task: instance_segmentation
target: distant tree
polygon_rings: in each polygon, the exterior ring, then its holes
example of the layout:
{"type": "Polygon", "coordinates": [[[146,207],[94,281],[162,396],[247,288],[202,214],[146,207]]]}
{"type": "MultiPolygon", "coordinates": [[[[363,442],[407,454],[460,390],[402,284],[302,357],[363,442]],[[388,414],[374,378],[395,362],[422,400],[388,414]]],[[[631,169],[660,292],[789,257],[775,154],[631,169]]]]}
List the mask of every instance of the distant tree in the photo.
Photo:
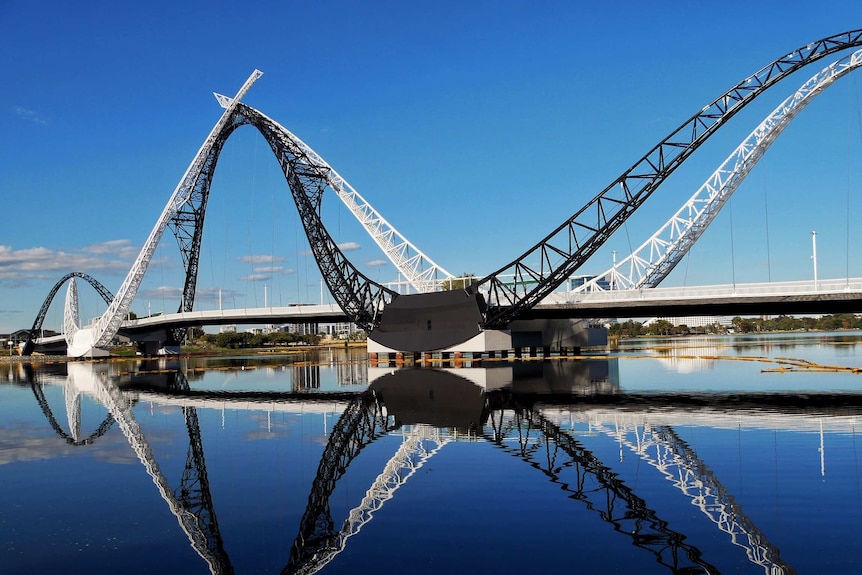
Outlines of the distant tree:
{"type": "Polygon", "coordinates": [[[670,335],[674,327],[672,323],[666,320],[662,319],[658,319],[650,324],[649,328],[649,333],[653,335],[670,335]]]}
{"type": "Polygon", "coordinates": [[[609,335],[621,338],[638,337],[644,333],[643,324],[629,319],[622,323],[618,322],[611,325],[609,329],[609,335]]]}
{"type": "Polygon", "coordinates": [[[476,282],[474,274],[464,273],[461,276],[445,280],[442,285],[443,289],[448,290],[462,289],[476,282]]]}

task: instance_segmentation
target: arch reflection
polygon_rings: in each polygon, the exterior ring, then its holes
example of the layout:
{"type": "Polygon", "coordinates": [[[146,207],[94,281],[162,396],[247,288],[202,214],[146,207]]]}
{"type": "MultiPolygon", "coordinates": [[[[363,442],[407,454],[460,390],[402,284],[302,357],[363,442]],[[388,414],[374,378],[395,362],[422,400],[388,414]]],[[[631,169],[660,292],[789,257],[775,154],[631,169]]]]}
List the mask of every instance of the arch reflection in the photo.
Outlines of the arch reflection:
{"type": "MultiPolygon", "coordinates": [[[[613,361],[540,362],[508,368],[396,369],[369,370],[366,391],[329,394],[304,392],[217,392],[189,382],[187,370],[160,368],[116,373],[100,364],[73,363],[56,373],[31,368],[30,383],[34,389],[57,384],[73,389],[103,404],[112,422],[105,431],[118,427],[153,480],[196,552],[204,559],[212,573],[234,573],[216,515],[218,497],[211,490],[197,410],[228,406],[238,410],[303,410],[323,401],[338,405],[340,415],[328,431],[306,505],[286,557],[281,573],[311,573],[320,571],[339,554],[384,505],[391,505],[400,489],[430,459],[454,441],[485,442],[499,447],[499,453],[519,458],[554,489],[563,488],[574,503],[604,521],[613,531],[673,573],[716,573],[715,559],[708,557],[654,505],[614,471],[614,465],[586,447],[566,426],[573,420],[588,421],[592,431],[617,441],[621,449],[638,457],[681,492],[733,544],[744,548],[749,561],[771,574],[796,573],[715,474],[673,427],[676,423],[699,418],[717,427],[749,418],[747,425],[769,428],[803,428],[852,426],[862,412],[862,399],[851,395],[697,394],[629,394],[621,392],[613,361]],[[189,442],[183,475],[178,484],[168,484],[134,412],[141,403],[178,406],[182,411],[189,442]],[[346,517],[333,517],[330,497],[365,448],[385,436],[399,436],[400,444],[346,517]]],[[[33,392],[51,428],[66,440],[76,434],[62,429],[49,404],[33,392]]],[[[104,432],[90,434],[90,444],[104,432]]]]}

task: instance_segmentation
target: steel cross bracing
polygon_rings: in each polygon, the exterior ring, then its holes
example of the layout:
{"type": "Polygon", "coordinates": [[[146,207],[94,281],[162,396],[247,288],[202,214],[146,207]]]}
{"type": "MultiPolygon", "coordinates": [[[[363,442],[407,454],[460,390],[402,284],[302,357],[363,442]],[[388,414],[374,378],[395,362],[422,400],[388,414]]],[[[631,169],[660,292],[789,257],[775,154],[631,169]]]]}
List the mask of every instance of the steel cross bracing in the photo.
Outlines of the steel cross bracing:
{"type": "MultiPolygon", "coordinates": [[[[300,151],[304,161],[307,165],[315,168],[316,177],[324,179],[326,185],[334,191],[406,280],[420,293],[437,290],[443,281],[454,276],[437,264],[404,237],[378,212],[343,178],[310,147],[287,129],[269,120],[277,127],[282,139],[290,141],[295,148],[300,151]]],[[[219,103],[225,108],[233,101],[224,95],[216,94],[219,103]]]]}
{"type": "Polygon", "coordinates": [[[522,406],[507,409],[503,400],[500,405],[489,406],[492,435],[485,437],[506,452],[518,457],[548,476],[553,483],[558,484],[573,498],[586,504],[589,509],[599,513],[603,521],[612,524],[615,530],[632,538],[634,545],[651,552],[660,564],[666,566],[673,573],[719,573],[717,568],[703,559],[701,551],[685,541],[686,537],[670,528],[665,520],[660,519],[655,511],[614,473],[576,440],[546,418],[538,411],[522,406]]]}
{"type": "Polygon", "coordinates": [[[660,472],[714,523],[723,531],[729,534],[733,543],[744,549],[750,561],[762,567],[767,575],[795,575],[795,569],[780,559],[780,552],[754,524],[715,475],[697,455],[695,451],[668,426],[652,426],[646,424],[641,428],[617,424],[613,430],[600,423],[590,422],[590,431],[597,430],[618,441],[660,472]],[[634,441],[628,438],[634,434],[634,441]]]}
{"type": "Polygon", "coordinates": [[[329,539],[327,544],[293,572],[309,575],[317,572],[328,564],[344,549],[349,538],[358,533],[361,529],[386,502],[393,498],[397,490],[446,444],[453,440],[451,436],[443,437],[441,430],[424,425],[417,425],[405,432],[402,444],[367,491],[359,506],[351,510],[340,531],[329,539]]]}
{"type": "MultiPolygon", "coordinates": [[[[199,527],[199,532],[206,540],[207,553],[217,559],[215,562],[207,561],[211,564],[218,564],[220,569],[227,575],[232,575],[233,569],[223,543],[209,484],[197,410],[195,406],[183,406],[182,410],[189,438],[189,447],[179,487],[175,489],[174,495],[186,512],[194,516],[199,527]]],[[[190,388],[187,377],[181,370],[177,370],[168,385],[170,391],[188,392],[190,388]]]]}
{"type": "Polygon", "coordinates": [[[720,210],[771,145],[796,116],[819,94],[841,77],[862,65],[862,49],[829,65],[807,81],[793,94],[786,99],[769,115],[758,126],[715,171],[694,194],[658,231],[631,254],[608,270],[571,291],[578,292],[605,291],[603,284],[613,289],[635,289],[655,287],[670,273],[712,222],[720,210]]]}
{"type": "MultiPolygon", "coordinates": [[[[186,171],[118,292],[94,327],[92,335],[93,347],[105,347],[113,338],[130,306],[165,229],[170,226],[179,244],[186,272],[184,289],[179,311],[191,311],[193,305],[204,219],[212,178],[219,155],[227,139],[238,126],[253,124],[265,137],[278,158],[292,192],[314,254],[332,294],[342,308],[359,326],[370,330],[376,323],[383,304],[398,294],[377,284],[359,272],[342,254],[323,226],[318,213],[323,192],[327,187],[336,186],[342,197],[354,197],[345,188],[346,183],[311,150],[284,128],[261,113],[240,103],[241,98],[262,73],[256,70],[249,78],[233,99],[217,95],[225,110],[186,171]]],[[[428,260],[423,256],[412,262],[421,267],[428,260]]],[[[430,279],[442,270],[433,264],[434,270],[430,279]]]]}
{"type": "Polygon", "coordinates": [[[661,141],[644,156],[577,212],[517,259],[481,280],[478,286],[486,295],[490,307],[485,318],[485,328],[502,328],[525,311],[536,305],[561,284],[601,247],[604,243],[683,161],[735,114],[771,86],[802,67],[830,54],[862,45],[862,30],[853,30],[822,39],[795,50],[779,58],[740,82],[702,109],[661,141]]]}
{"type": "Polygon", "coordinates": [[[350,402],[333,428],[320,462],[311,490],[307,507],[301,520],[299,532],[293,544],[288,562],[280,573],[286,575],[301,572],[307,565],[316,565],[321,554],[329,554],[337,543],[338,537],[330,512],[329,500],[337,482],[343,475],[352,461],[364,447],[394,428],[394,417],[387,415],[373,392],[368,391],[358,396],[350,402]]]}
{"type": "Polygon", "coordinates": [[[194,303],[200,252],[206,210],[211,185],[216,165],[221,152],[228,138],[239,125],[235,113],[224,123],[220,132],[216,135],[206,153],[200,160],[195,171],[185,178],[188,189],[188,197],[169,218],[168,224],[177,240],[186,274],[182,297],[178,312],[192,311],[194,303]]]}
{"type": "Polygon", "coordinates": [[[256,127],[267,141],[277,158],[288,183],[313,254],[331,294],[341,308],[356,325],[369,331],[379,322],[379,316],[384,304],[398,297],[398,293],[375,282],[360,272],[343,254],[322,223],[319,213],[320,199],[329,182],[326,169],[313,163],[304,150],[293,141],[282,126],[258,111],[240,103],[237,107],[245,122],[256,127]]]}
{"type": "Polygon", "coordinates": [[[235,106],[263,72],[255,70],[240,89],[235,97],[213,128],[184,174],[145,243],[113,300],[92,329],[93,348],[102,348],[107,346],[116,334],[124,317],[128,312],[157,246],[167,226],[175,221],[176,217],[192,198],[199,176],[207,171],[204,165],[211,156],[211,152],[224,128],[232,118],[235,106]]]}
{"type": "MultiPolygon", "coordinates": [[[[213,575],[231,575],[234,571],[229,558],[223,546],[206,480],[206,471],[202,456],[198,459],[193,459],[193,465],[198,466],[192,473],[199,480],[183,477],[183,486],[187,488],[196,484],[207,491],[204,497],[192,497],[192,493],[184,494],[180,488],[179,496],[170,488],[134,415],[131,402],[112,382],[106,382],[89,372],[97,400],[107,408],[143,465],[184,532],[193,548],[206,562],[213,575]]],[[[200,428],[188,427],[191,444],[200,444],[200,428]]],[[[196,416],[193,421],[186,419],[187,424],[197,425],[196,416]]],[[[193,452],[196,447],[189,447],[193,452]]]]}

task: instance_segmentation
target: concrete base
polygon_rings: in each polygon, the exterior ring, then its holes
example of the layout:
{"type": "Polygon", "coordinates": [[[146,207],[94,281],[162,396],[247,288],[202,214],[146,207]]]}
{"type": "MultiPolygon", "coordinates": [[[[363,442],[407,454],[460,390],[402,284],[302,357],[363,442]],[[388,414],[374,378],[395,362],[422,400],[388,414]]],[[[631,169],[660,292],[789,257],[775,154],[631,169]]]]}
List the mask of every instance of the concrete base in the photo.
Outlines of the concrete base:
{"type": "MultiPolygon", "coordinates": [[[[512,348],[512,340],[510,332],[498,330],[481,331],[479,334],[461,343],[442,350],[433,350],[443,352],[456,352],[479,353],[512,348]]],[[[391,348],[377,342],[373,338],[373,333],[368,337],[367,344],[368,353],[409,353],[411,351],[391,348]]]]}
{"type": "Polygon", "coordinates": [[[606,346],[608,341],[606,328],[593,326],[588,320],[566,319],[537,319],[535,320],[518,320],[511,323],[509,327],[513,335],[513,347],[536,347],[549,348],[553,350],[606,346]]]}
{"type": "Polygon", "coordinates": [[[104,349],[94,347],[94,335],[91,328],[80,328],[74,335],[71,343],[69,343],[67,350],[67,356],[75,358],[92,358],[109,357],[110,353],[104,349]]]}
{"type": "MultiPolygon", "coordinates": [[[[500,351],[517,350],[523,348],[540,348],[547,351],[578,350],[583,347],[598,347],[607,346],[607,328],[594,326],[585,320],[553,319],[521,320],[510,323],[509,330],[486,330],[473,337],[444,349],[432,349],[424,350],[429,352],[483,354],[500,351]]],[[[376,341],[372,331],[367,341],[368,352],[375,354],[413,354],[414,350],[393,348],[376,341]]]]}

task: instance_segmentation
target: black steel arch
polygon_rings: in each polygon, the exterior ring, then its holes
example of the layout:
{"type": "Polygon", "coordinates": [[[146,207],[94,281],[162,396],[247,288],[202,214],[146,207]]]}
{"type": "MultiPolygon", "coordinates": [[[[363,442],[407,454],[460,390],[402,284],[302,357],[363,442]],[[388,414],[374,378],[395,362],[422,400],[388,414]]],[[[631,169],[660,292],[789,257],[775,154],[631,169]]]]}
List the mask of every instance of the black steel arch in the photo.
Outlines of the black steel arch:
{"type": "Polygon", "coordinates": [[[68,444],[75,447],[92,444],[97,439],[105,434],[111,427],[115,421],[109,412],[105,418],[95,431],[85,438],[77,440],[64,430],[55,417],[49,405],[41,384],[31,380],[30,385],[38,404],[52,429],[68,444]]]}
{"type": "Polygon", "coordinates": [[[191,311],[193,306],[204,220],[213,176],[219,156],[229,136],[241,125],[253,125],[269,144],[279,163],[292,194],[313,254],[327,286],[341,308],[355,324],[369,331],[377,324],[383,305],[398,296],[397,292],[384,287],[364,275],[345,257],[322,223],[319,212],[324,191],[329,187],[327,170],[311,160],[305,150],[288,136],[285,129],[258,111],[238,102],[230,119],[218,134],[194,181],[189,199],[171,220],[169,226],[177,239],[183,258],[186,274],[183,298],[178,311],[191,311]]]}
{"type": "Polygon", "coordinates": [[[686,535],[675,530],[628,485],[590,451],[535,409],[521,402],[517,396],[508,392],[497,391],[488,395],[487,405],[490,434],[483,428],[481,436],[504,451],[524,461],[545,475],[567,493],[570,498],[584,503],[590,511],[597,512],[603,521],[612,525],[614,530],[631,538],[632,544],[653,554],[657,562],[675,573],[717,575],[719,570],[703,558],[701,550],[687,541],[686,535]],[[504,411],[511,411],[514,420],[512,428],[503,428],[504,411]],[[506,440],[517,434],[518,441],[512,444],[506,440]]]}
{"type": "Polygon", "coordinates": [[[188,199],[177,211],[168,224],[177,240],[186,273],[182,297],[178,312],[192,312],[194,302],[199,264],[200,249],[203,233],[203,226],[212,180],[220,154],[228,138],[237,128],[245,123],[242,117],[234,113],[217,136],[208,154],[201,164],[192,184],[188,199]]]}
{"type": "Polygon", "coordinates": [[[22,351],[22,355],[30,356],[35,346],[34,340],[37,334],[41,329],[48,310],[54,298],[59,290],[65,282],[74,277],[78,277],[83,279],[89,283],[99,294],[107,304],[110,304],[114,297],[112,293],[107,288],[94,278],[82,272],[70,272],[61,278],[53,287],[44,301],[29,332],[29,337],[22,351]]]}
{"type": "MultiPolygon", "coordinates": [[[[862,28],[818,40],[782,56],[734,86],[682,124],[578,211],[518,258],[481,280],[477,287],[488,294],[488,308],[483,312],[484,328],[503,328],[540,302],[594,254],[604,243],[692,153],[733,116],[767,89],[793,72],[830,54],[862,45],[862,28]]],[[[280,164],[300,215],[312,252],[330,291],[342,309],[355,324],[369,331],[378,325],[384,305],[398,297],[397,293],[375,282],[360,272],[342,253],[324,227],[319,212],[323,193],[328,186],[328,168],[318,166],[281,126],[256,110],[237,101],[231,117],[219,134],[196,175],[189,198],[168,223],[180,246],[186,274],[183,294],[178,311],[192,311],[194,301],[204,220],[214,170],[226,140],[238,126],[247,124],[255,126],[268,142],[280,164]]]]}
{"type": "Polygon", "coordinates": [[[862,45],[862,28],[818,40],[782,56],[732,87],[682,124],[578,211],[518,258],[481,280],[478,285],[489,294],[489,308],[485,315],[485,328],[502,328],[541,301],[561,284],[596,252],[604,243],[677,167],[728,120],[767,89],[793,72],[830,54],[862,45]],[[514,281],[506,281],[507,277],[514,277],[514,281]]]}
{"type": "Polygon", "coordinates": [[[394,419],[384,413],[373,391],[365,391],[350,402],[333,428],[319,464],[312,486],[305,512],[300,522],[299,532],[292,546],[288,562],[281,571],[281,575],[292,575],[299,572],[315,572],[320,566],[316,562],[321,554],[330,549],[338,534],[330,513],[329,499],[337,483],[353,460],[365,447],[396,427],[394,419]]]}

